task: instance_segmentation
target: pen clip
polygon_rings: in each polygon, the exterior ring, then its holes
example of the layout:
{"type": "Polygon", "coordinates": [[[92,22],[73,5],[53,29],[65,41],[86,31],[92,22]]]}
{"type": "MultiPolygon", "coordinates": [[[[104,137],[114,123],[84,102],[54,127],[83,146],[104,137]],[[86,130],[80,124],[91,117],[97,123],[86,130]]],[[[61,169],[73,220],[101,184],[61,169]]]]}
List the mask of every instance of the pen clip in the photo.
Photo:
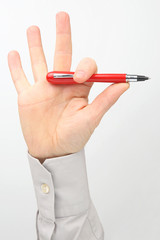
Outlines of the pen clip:
{"type": "Polygon", "coordinates": [[[54,73],[53,76],[55,78],[73,78],[73,74],[57,73],[54,73]]]}

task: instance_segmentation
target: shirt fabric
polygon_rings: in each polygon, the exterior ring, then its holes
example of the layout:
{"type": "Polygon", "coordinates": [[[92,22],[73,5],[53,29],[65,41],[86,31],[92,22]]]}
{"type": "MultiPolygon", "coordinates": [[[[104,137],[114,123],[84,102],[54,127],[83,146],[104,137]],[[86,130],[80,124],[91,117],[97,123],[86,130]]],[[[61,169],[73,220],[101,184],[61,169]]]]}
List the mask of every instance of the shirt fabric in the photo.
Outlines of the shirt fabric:
{"type": "Polygon", "coordinates": [[[64,156],[46,159],[42,165],[40,161],[32,156],[27,152],[29,162],[34,186],[38,209],[36,219],[37,239],[40,240],[104,240],[104,234],[102,225],[100,221],[93,203],[90,196],[87,177],[85,155],[84,147],[81,151],[64,156]]]}

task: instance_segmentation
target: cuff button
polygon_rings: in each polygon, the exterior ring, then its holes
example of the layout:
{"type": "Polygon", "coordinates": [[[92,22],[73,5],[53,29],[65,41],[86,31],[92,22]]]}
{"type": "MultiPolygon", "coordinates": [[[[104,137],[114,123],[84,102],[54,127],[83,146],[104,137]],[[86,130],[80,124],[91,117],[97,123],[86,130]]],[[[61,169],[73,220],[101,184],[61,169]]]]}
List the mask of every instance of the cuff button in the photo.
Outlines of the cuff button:
{"type": "Polygon", "coordinates": [[[46,194],[48,194],[50,190],[48,185],[46,184],[42,184],[41,187],[42,192],[46,194]]]}

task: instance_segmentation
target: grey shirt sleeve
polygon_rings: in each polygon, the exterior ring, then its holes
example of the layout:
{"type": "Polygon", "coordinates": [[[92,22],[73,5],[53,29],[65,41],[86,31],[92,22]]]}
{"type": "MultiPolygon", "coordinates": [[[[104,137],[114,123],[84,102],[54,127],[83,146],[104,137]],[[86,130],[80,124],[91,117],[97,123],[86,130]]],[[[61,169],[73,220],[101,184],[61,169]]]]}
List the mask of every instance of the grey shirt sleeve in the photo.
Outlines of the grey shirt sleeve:
{"type": "Polygon", "coordinates": [[[90,197],[87,178],[84,147],[81,151],[69,155],[47,159],[46,159],[42,165],[39,160],[33,157],[28,153],[27,153],[29,161],[38,207],[36,223],[37,229],[37,236],[38,240],[104,240],[104,235],[103,228],[101,224],[95,208],[90,197]]]}

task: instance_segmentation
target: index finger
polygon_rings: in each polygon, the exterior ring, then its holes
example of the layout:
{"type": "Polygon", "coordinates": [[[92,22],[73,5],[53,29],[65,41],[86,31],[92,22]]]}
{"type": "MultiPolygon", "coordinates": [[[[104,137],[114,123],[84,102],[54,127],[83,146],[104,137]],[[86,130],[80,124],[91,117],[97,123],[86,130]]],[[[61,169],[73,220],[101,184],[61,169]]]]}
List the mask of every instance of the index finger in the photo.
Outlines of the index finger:
{"type": "Polygon", "coordinates": [[[71,33],[70,18],[67,12],[58,12],[56,15],[56,41],[54,57],[54,65],[53,67],[54,71],[69,71],[71,67],[72,57],[72,46],[71,33]]]}

